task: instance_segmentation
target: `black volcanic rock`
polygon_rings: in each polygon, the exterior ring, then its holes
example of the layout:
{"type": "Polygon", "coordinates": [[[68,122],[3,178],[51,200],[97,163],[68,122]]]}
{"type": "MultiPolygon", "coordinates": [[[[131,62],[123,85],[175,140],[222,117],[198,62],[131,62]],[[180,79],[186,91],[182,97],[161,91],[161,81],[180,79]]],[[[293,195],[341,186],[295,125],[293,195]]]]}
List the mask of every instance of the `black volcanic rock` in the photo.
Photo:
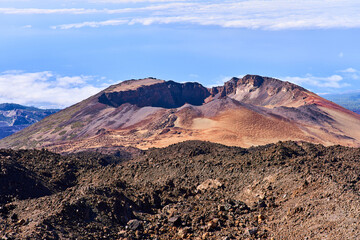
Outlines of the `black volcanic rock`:
{"type": "Polygon", "coordinates": [[[90,153],[60,155],[44,150],[0,150],[0,239],[188,239],[358,239],[360,220],[357,216],[360,205],[360,190],[359,165],[360,149],[337,146],[326,147],[302,142],[281,142],[246,149],[207,142],[195,141],[188,141],[161,148],[152,148],[128,160],[114,156],[90,153]],[[205,191],[198,191],[198,186],[210,181],[221,182],[222,188],[209,188],[205,191]],[[105,165],[101,163],[105,160],[111,164],[105,165]]]}
{"type": "Polygon", "coordinates": [[[194,105],[202,105],[204,101],[210,94],[209,90],[198,83],[186,82],[188,83],[178,83],[171,81],[155,84],[148,86],[142,86],[134,90],[115,92],[104,92],[99,98],[99,102],[110,106],[117,107],[125,103],[129,103],[141,107],[149,106],[153,107],[174,108],[180,107],[187,103],[194,105]]]}

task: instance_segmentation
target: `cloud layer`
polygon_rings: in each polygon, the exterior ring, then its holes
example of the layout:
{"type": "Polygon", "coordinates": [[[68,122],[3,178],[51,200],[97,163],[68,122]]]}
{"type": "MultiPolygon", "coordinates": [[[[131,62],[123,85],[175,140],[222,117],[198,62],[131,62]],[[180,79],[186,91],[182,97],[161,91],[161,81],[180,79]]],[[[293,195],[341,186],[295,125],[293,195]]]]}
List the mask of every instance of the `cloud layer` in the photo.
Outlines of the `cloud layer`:
{"type": "Polygon", "coordinates": [[[113,3],[117,4],[126,3],[133,3],[130,7],[124,8],[94,8],[90,9],[82,8],[42,9],[32,8],[28,9],[10,8],[0,8],[0,14],[86,14],[87,19],[81,22],[68,24],[62,24],[52,27],[55,29],[65,29],[87,27],[93,27],[110,26],[128,24],[141,24],[145,25],[156,24],[185,24],[208,25],[224,27],[274,30],[293,29],[355,28],[360,28],[360,5],[358,1],[354,0],[324,0],[302,1],[288,0],[290,1],[278,0],[251,0],[237,1],[233,0],[225,1],[173,1],[151,0],[116,0],[98,1],[94,0],[89,2],[104,3],[113,3]],[[100,15],[105,19],[95,21],[90,15],[100,15]],[[137,3],[142,3],[140,7],[137,3]]]}
{"type": "Polygon", "coordinates": [[[348,83],[344,81],[347,80],[356,80],[360,79],[360,71],[359,71],[351,67],[346,69],[337,71],[340,74],[336,74],[326,77],[317,77],[310,74],[307,74],[303,77],[291,77],[289,76],[280,78],[280,79],[304,86],[313,86],[323,88],[333,88],[337,89],[345,87],[352,86],[348,83]]]}
{"type": "Polygon", "coordinates": [[[343,77],[339,75],[334,75],[327,77],[316,77],[309,74],[308,74],[304,77],[286,77],[282,79],[299,85],[306,85],[319,87],[326,88],[340,88],[345,87],[350,85],[346,83],[342,83],[343,77]]]}
{"type": "Polygon", "coordinates": [[[0,73],[0,102],[9,102],[40,107],[55,108],[65,108],[101,91],[106,86],[95,86],[88,83],[95,78],[91,76],[59,76],[52,72],[48,71],[28,73],[20,71],[8,71],[0,73]]]}

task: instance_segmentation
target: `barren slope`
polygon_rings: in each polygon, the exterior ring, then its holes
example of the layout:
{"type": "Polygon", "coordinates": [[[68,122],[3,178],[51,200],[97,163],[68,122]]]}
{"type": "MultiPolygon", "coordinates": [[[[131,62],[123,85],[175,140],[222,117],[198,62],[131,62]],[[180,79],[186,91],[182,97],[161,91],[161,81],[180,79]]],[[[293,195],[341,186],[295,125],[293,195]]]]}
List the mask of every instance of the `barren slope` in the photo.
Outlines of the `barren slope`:
{"type": "Polygon", "coordinates": [[[222,86],[208,89],[197,83],[179,83],[151,78],[126,81],[108,88],[94,96],[62,111],[12,136],[0,141],[0,146],[18,148],[39,148],[44,147],[59,152],[77,152],[85,149],[110,148],[116,146],[131,146],[143,149],[166,146],[173,143],[188,140],[207,140],[234,146],[249,146],[276,142],[280,140],[300,140],[328,145],[339,144],[347,146],[360,146],[360,116],[312,93],[301,87],[290,83],[271,78],[252,75],[248,75],[241,78],[233,78],[222,86]]]}

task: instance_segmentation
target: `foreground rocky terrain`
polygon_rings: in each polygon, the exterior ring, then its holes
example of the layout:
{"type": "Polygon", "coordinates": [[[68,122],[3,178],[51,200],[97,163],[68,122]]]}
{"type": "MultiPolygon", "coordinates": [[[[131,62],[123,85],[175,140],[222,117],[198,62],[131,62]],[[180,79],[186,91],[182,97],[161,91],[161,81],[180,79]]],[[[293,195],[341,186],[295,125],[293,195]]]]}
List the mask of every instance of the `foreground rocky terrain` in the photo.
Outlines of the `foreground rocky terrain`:
{"type": "Polygon", "coordinates": [[[337,146],[326,147],[302,142],[283,142],[245,149],[198,141],[188,141],[163,148],[152,148],[145,151],[133,149],[121,149],[111,156],[98,153],[80,153],[63,156],[44,150],[0,150],[0,238],[5,239],[360,239],[360,176],[360,149],[337,146]]]}
{"type": "Polygon", "coordinates": [[[0,141],[0,147],[21,149],[32,148],[40,149],[44,147],[52,151],[60,153],[67,153],[122,146],[129,147],[136,147],[144,150],[153,147],[164,147],[174,143],[190,140],[204,140],[232,146],[247,147],[290,140],[319,143],[327,146],[337,144],[355,147],[360,147],[360,115],[348,110],[301,87],[291,83],[268,77],[263,77],[255,75],[247,75],[241,78],[232,78],[222,86],[207,88],[198,83],[189,82],[179,83],[151,78],[125,81],[112,86],[85,100],[61,111],[27,128],[0,141]]]}

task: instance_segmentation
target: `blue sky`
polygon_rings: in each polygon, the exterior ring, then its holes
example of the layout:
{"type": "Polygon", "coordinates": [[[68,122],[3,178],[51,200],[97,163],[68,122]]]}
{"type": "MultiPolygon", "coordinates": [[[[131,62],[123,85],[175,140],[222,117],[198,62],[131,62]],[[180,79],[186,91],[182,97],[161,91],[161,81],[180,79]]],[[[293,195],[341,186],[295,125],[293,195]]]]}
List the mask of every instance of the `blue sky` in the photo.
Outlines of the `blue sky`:
{"type": "Polygon", "coordinates": [[[134,78],[155,77],[166,80],[174,80],[179,82],[197,81],[206,86],[220,85],[231,77],[249,74],[256,74],[278,78],[296,83],[317,93],[340,93],[349,91],[360,90],[360,2],[352,0],[317,0],[311,1],[255,0],[239,1],[231,0],[221,1],[179,0],[168,1],[160,0],[66,0],[60,1],[0,0],[0,102],[13,102],[41,107],[66,107],[96,93],[111,84],[134,78]]]}

